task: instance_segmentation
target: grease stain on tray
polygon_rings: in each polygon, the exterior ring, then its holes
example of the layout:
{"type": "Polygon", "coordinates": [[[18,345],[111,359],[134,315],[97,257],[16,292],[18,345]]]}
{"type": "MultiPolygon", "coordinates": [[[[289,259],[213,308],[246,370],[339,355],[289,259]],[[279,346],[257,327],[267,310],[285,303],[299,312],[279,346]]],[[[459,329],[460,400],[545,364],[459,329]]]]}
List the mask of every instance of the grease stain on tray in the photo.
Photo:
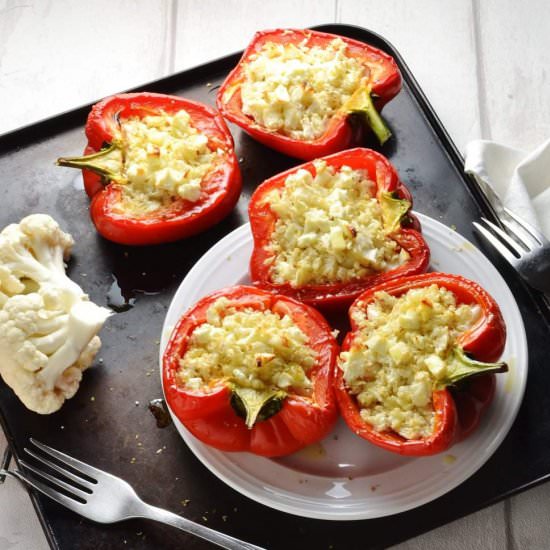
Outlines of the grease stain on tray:
{"type": "MultiPolygon", "coordinates": [[[[136,288],[124,287],[119,283],[119,279],[113,274],[112,275],[113,281],[107,293],[107,305],[117,313],[121,313],[127,311],[136,305],[136,294],[140,294],[150,296],[160,294],[160,291],[148,291],[136,288]]],[[[145,276],[145,272],[141,275],[145,276]]]]}
{"type": "Polygon", "coordinates": [[[132,291],[124,290],[121,288],[116,277],[112,274],[113,281],[107,293],[107,305],[116,312],[119,313],[127,311],[135,305],[135,297],[132,291]]]}
{"type": "Polygon", "coordinates": [[[171,424],[171,418],[167,408],[166,402],[162,398],[158,398],[150,401],[148,407],[150,411],[154,417],[156,422],[157,428],[165,428],[171,424]]]}

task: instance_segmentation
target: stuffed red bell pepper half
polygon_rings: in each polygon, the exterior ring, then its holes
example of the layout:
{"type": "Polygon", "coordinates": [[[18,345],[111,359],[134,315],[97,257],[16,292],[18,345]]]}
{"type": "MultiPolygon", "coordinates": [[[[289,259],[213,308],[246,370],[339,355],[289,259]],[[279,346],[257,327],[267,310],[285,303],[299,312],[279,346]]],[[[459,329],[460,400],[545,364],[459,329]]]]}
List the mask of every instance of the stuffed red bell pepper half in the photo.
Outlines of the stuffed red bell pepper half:
{"type": "Polygon", "coordinates": [[[256,287],[287,295],[313,305],[333,309],[347,307],[358,295],[369,287],[397,277],[425,272],[429,263],[429,249],[420,232],[418,221],[410,212],[412,201],[410,193],[400,180],[395,170],[385,157],[371,150],[358,148],[345,151],[290,169],[263,182],[254,192],[249,205],[249,215],[254,242],[250,265],[251,278],[256,287]]]}
{"type": "Polygon", "coordinates": [[[311,30],[279,29],[257,33],[236,67],[229,75],[218,92],[217,105],[224,116],[265,145],[290,156],[305,160],[310,160],[358,145],[363,136],[365,127],[370,127],[382,145],[392,135],[378,111],[401,90],[401,75],[393,58],[370,45],[348,38],[311,30]]]}
{"type": "Polygon", "coordinates": [[[507,371],[506,363],[497,362],[503,351],[506,338],[505,325],[498,306],[492,297],[476,283],[460,276],[441,273],[428,273],[422,275],[394,280],[369,289],[354,302],[349,312],[352,331],[345,336],[336,376],[336,393],[341,412],[348,426],[359,436],[384,449],[404,455],[421,456],[442,452],[471,433],[478,425],[482,414],[494,396],[496,383],[494,373],[507,371]]]}
{"type": "Polygon", "coordinates": [[[58,158],[57,165],[82,168],[85,188],[91,200],[90,211],[93,222],[101,235],[114,242],[132,245],[148,245],[178,240],[200,232],[219,222],[232,210],[240,195],[241,177],[234,151],[232,137],[222,117],[208,106],[178,97],[152,93],[132,93],[109,97],[94,105],[88,118],[85,131],[88,141],[84,157],[58,158]]]}
{"type": "Polygon", "coordinates": [[[215,292],[202,299],[183,315],[173,331],[163,356],[163,385],[166,399],[172,411],[192,434],[204,443],[225,451],[245,451],[264,456],[280,456],[289,454],[321,439],[330,431],[338,415],[333,388],[333,379],[338,346],[328,323],[315,309],[287,297],[274,295],[248,286],[237,286],[215,292]]]}

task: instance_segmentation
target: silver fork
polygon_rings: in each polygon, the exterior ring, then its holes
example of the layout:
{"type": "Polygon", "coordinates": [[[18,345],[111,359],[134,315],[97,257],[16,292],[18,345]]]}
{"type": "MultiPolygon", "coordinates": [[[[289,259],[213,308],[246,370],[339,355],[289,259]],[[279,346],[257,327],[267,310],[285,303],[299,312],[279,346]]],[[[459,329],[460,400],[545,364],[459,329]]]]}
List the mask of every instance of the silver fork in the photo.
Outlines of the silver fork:
{"type": "Polygon", "coordinates": [[[56,459],[62,466],[25,447],[25,452],[38,461],[52,469],[78,486],[66,482],[22,460],[18,461],[24,468],[45,479],[54,485],[64,490],[70,497],[47,485],[34,477],[16,470],[2,470],[2,474],[9,474],[32,487],[69,509],[91,520],[101,523],[112,523],[134,518],[145,518],[173,526],[229,550],[265,550],[265,549],[224,534],[163,509],[147,504],[141,500],[130,485],[121,479],[56,450],[31,438],[30,442],[44,453],[56,459]]]}
{"type": "Polygon", "coordinates": [[[486,227],[476,222],[472,223],[484,238],[503,256],[528,284],[546,294],[550,294],[550,243],[539,230],[504,206],[499,219],[506,231],[485,218],[480,218],[486,227]]]}

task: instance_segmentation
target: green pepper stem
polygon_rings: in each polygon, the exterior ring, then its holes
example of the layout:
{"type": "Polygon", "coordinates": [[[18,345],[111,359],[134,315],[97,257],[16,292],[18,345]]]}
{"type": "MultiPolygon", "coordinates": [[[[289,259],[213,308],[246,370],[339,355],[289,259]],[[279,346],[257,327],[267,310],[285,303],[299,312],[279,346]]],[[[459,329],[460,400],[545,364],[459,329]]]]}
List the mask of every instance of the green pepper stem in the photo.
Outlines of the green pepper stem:
{"type": "Polygon", "coordinates": [[[349,112],[361,114],[365,117],[367,123],[373,131],[381,146],[390,138],[392,134],[389,128],[374,106],[370,89],[366,87],[361,87],[353,94],[346,104],[346,108],[349,112]]]}
{"type": "Polygon", "coordinates": [[[499,373],[508,371],[508,367],[505,362],[487,363],[475,360],[467,356],[461,348],[456,347],[453,351],[452,359],[447,368],[447,376],[439,383],[442,388],[450,385],[454,385],[465,379],[478,375],[490,373],[499,373]]]}
{"type": "Polygon", "coordinates": [[[277,413],[282,407],[286,392],[279,390],[257,390],[250,388],[242,388],[235,385],[232,389],[231,404],[238,416],[244,418],[246,425],[250,430],[256,422],[266,420],[277,413]]]}
{"type": "Polygon", "coordinates": [[[109,181],[123,181],[122,173],[123,157],[121,149],[115,144],[109,144],[98,152],[89,155],[74,157],[57,158],[56,165],[60,166],[77,168],[90,170],[100,175],[109,181]]]}
{"type": "Polygon", "coordinates": [[[411,207],[410,201],[396,197],[393,192],[381,192],[379,198],[379,202],[381,207],[384,226],[387,233],[391,233],[400,227],[400,223],[411,207]]]}

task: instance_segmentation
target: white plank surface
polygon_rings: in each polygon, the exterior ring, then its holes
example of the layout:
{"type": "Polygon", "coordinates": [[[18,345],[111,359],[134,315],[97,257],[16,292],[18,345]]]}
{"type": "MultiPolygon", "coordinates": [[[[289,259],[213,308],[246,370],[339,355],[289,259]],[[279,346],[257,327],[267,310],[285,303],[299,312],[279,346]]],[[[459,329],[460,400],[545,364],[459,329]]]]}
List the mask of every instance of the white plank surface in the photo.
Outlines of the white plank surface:
{"type": "Polygon", "coordinates": [[[439,0],[385,0],[382,5],[379,0],[338,0],[338,22],[358,25],[379,33],[394,45],[403,57],[458,147],[462,150],[467,142],[480,136],[480,118],[476,70],[476,55],[472,22],[472,4],[467,0],[447,0],[443,3],[439,0]]]}
{"type": "MultiPolygon", "coordinates": [[[[299,27],[332,22],[355,24],[374,30],[389,39],[402,54],[460,149],[471,139],[482,136],[529,148],[550,135],[549,75],[550,65],[550,4],[545,0],[446,0],[385,0],[382,7],[379,0],[294,0],[160,1],[132,0],[81,2],[66,0],[0,0],[0,133],[112,93],[197,64],[244,47],[255,30],[280,26],[299,27]]],[[[397,546],[399,550],[547,549],[550,538],[550,485],[545,485],[397,546]]],[[[0,550],[42,550],[48,548],[26,493],[12,481],[0,487],[0,550]]],[[[0,432],[0,451],[6,444],[0,432]]]]}
{"type": "Polygon", "coordinates": [[[546,0],[528,0],[520,2],[513,0],[476,0],[475,6],[480,52],[480,79],[486,110],[485,118],[487,126],[484,137],[502,142],[529,151],[550,137],[550,2],[546,0]]]}
{"type": "Polygon", "coordinates": [[[244,49],[256,31],[260,30],[291,26],[299,28],[332,22],[335,20],[336,0],[317,0],[313,2],[306,0],[251,1],[233,0],[201,0],[200,5],[196,2],[179,2],[177,10],[177,31],[175,39],[175,66],[177,71],[189,67],[244,49]],[[195,46],[200,42],[200,48],[195,46]]]}
{"type": "MultiPolygon", "coordinates": [[[[48,546],[37,516],[26,491],[22,488],[15,479],[7,478],[4,485],[0,485],[0,550],[47,550],[48,546]]],[[[6,445],[4,434],[0,428],[0,455],[2,455],[6,445]]]]}
{"type": "Polygon", "coordinates": [[[507,536],[503,512],[505,504],[501,503],[456,521],[398,545],[394,546],[394,550],[425,550],[429,549],[440,550],[502,550],[507,548],[507,536]]]}
{"type": "Polygon", "coordinates": [[[0,0],[0,129],[0,133],[81,105],[109,94],[129,88],[165,75],[171,68],[173,44],[173,35],[171,23],[171,1],[130,0],[82,2],[67,0],[0,0]]]}
{"type": "Polygon", "coordinates": [[[550,489],[548,483],[510,499],[506,503],[508,522],[508,534],[509,546],[512,550],[523,549],[547,550],[550,546],[550,529],[549,525],[550,511],[550,489]]]}

